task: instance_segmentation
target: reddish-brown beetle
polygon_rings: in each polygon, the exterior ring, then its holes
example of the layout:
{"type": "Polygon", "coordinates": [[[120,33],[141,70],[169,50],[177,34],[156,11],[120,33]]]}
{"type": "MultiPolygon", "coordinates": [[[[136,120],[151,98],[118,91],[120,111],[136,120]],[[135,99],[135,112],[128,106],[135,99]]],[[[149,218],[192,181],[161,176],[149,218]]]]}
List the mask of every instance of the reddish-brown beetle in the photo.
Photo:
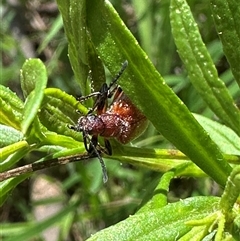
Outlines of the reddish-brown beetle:
{"type": "Polygon", "coordinates": [[[86,149],[91,156],[96,156],[99,158],[103,172],[103,179],[105,183],[108,179],[105,165],[101,157],[100,152],[103,152],[103,148],[99,148],[98,140],[98,136],[104,137],[105,144],[105,148],[104,152],[111,156],[112,152],[110,143],[108,139],[111,138],[116,138],[120,143],[126,144],[140,135],[145,129],[147,125],[147,119],[141,112],[122,91],[121,87],[117,85],[117,81],[127,67],[128,63],[126,60],[122,66],[121,70],[109,85],[109,87],[105,82],[102,86],[99,92],[95,92],[87,96],[82,97],[78,100],[81,102],[92,97],[96,96],[96,99],[92,109],[88,113],[86,116],[81,116],[79,119],[77,124],[72,129],[83,133],[84,144],[86,149]],[[112,103],[108,106],[108,99],[113,97],[112,103]],[[90,136],[92,136],[90,140],[90,136]]]}

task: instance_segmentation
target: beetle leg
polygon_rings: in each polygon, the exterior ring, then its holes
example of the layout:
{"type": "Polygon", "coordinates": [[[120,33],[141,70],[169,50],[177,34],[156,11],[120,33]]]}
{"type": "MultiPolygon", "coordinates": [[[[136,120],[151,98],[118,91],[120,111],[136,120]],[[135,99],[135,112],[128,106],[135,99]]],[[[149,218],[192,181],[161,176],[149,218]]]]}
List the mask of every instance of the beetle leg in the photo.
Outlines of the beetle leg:
{"type": "Polygon", "coordinates": [[[89,148],[87,143],[87,139],[90,141],[89,137],[85,131],[83,130],[82,132],[83,136],[83,140],[86,151],[90,154],[91,153],[90,148],[89,148]]]}
{"type": "Polygon", "coordinates": [[[97,156],[98,160],[99,159],[103,174],[103,182],[106,183],[108,179],[107,171],[106,166],[99,152],[96,148],[96,146],[92,145],[93,151],[97,156]]]}
{"type": "Polygon", "coordinates": [[[77,97],[76,99],[80,102],[83,102],[90,98],[97,96],[101,94],[100,92],[94,92],[86,96],[77,97]]]}
{"type": "Polygon", "coordinates": [[[110,155],[111,157],[112,153],[112,150],[111,145],[109,141],[110,140],[104,139],[105,144],[106,154],[110,155]]]}
{"type": "Polygon", "coordinates": [[[108,92],[108,87],[106,83],[104,83],[101,88],[100,91],[100,93],[96,99],[95,102],[93,106],[93,110],[96,110],[97,109],[98,114],[102,114],[100,113],[105,112],[106,104],[107,106],[108,92]]]}
{"type": "Polygon", "coordinates": [[[97,136],[93,136],[91,140],[88,135],[83,130],[83,138],[86,151],[90,154],[90,157],[97,157],[99,159],[103,174],[103,182],[106,183],[108,179],[107,171],[106,166],[100,154],[100,150],[99,152],[96,147],[98,144],[97,136]],[[89,142],[89,148],[87,144],[87,143],[87,139],[89,142]]]}
{"type": "Polygon", "coordinates": [[[92,136],[91,140],[89,140],[89,146],[88,151],[89,153],[93,153],[94,151],[94,146],[95,148],[98,144],[98,140],[97,136],[93,135],[95,136],[92,136]]]}
{"type": "Polygon", "coordinates": [[[75,126],[71,125],[68,124],[67,126],[69,129],[76,130],[75,126]]]}
{"type": "Polygon", "coordinates": [[[103,182],[106,183],[108,179],[107,170],[106,171],[106,166],[100,154],[101,151],[98,151],[96,147],[97,147],[98,143],[98,141],[97,136],[93,136],[91,140],[90,140],[88,136],[87,135],[86,139],[89,139],[89,147],[87,151],[89,152],[92,157],[97,157],[99,159],[103,174],[103,182]]]}

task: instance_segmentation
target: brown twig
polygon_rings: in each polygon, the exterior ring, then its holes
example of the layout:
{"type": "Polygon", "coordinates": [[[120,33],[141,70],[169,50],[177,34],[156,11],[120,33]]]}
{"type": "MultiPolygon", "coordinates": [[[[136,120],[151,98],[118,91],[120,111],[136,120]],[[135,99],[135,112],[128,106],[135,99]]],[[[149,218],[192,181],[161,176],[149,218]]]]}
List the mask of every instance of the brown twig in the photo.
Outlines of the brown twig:
{"type": "Polygon", "coordinates": [[[35,171],[44,169],[55,166],[68,164],[68,163],[85,160],[95,157],[87,153],[83,153],[85,154],[78,154],[64,157],[56,158],[39,162],[37,162],[19,167],[15,168],[11,170],[0,173],[0,182],[8,179],[14,177],[24,174],[33,172],[35,171]]]}

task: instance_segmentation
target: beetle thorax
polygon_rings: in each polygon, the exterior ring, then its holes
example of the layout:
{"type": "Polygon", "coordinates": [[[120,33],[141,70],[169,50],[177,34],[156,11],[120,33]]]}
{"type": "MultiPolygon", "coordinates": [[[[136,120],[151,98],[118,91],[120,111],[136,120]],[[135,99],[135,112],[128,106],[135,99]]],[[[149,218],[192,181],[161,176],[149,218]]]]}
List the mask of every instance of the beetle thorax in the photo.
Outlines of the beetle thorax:
{"type": "Polygon", "coordinates": [[[101,134],[104,130],[104,124],[101,119],[96,115],[86,115],[88,116],[83,116],[79,118],[77,126],[79,131],[84,132],[91,135],[96,134],[101,134]]]}

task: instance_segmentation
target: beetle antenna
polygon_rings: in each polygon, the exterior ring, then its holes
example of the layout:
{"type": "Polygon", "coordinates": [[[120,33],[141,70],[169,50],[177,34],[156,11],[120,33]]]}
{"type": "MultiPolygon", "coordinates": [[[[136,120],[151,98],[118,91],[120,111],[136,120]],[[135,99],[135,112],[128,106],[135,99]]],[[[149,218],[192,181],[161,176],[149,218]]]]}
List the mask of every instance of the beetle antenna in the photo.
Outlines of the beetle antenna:
{"type": "Polygon", "coordinates": [[[119,72],[112,81],[109,85],[109,89],[114,85],[123,73],[125,69],[126,69],[128,65],[128,61],[126,59],[122,65],[122,67],[120,71],[119,72]]]}

